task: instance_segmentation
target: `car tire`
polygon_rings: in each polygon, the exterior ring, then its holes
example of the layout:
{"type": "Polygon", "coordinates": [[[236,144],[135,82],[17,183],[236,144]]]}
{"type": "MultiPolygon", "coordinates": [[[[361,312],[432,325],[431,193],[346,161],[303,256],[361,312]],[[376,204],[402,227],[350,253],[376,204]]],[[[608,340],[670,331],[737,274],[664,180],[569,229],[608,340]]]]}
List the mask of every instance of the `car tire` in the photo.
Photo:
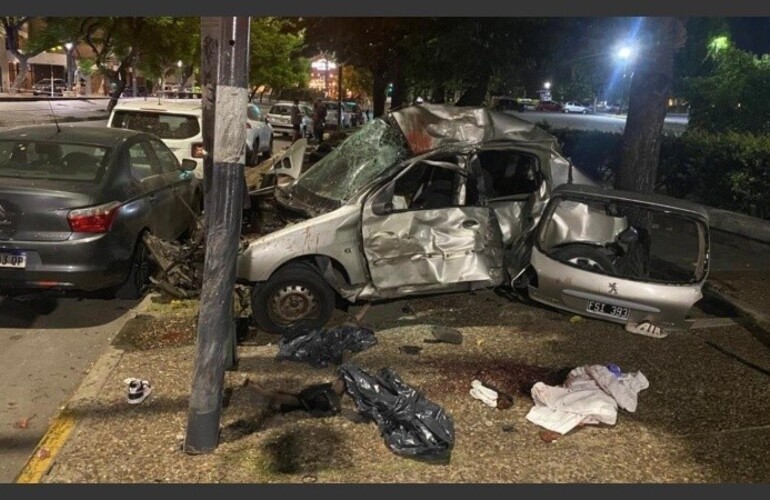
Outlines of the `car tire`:
{"type": "Polygon", "coordinates": [[[263,161],[268,159],[272,157],[273,155],[273,139],[271,135],[268,149],[264,152],[262,154],[262,159],[263,161]]]}
{"type": "Polygon", "coordinates": [[[256,137],[253,143],[250,151],[247,151],[246,158],[246,166],[256,166],[259,162],[259,139],[260,138],[256,137]]]}
{"type": "Polygon", "coordinates": [[[581,243],[563,245],[550,251],[550,256],[555,259],[569,263],[588,270],[594,270],[609,274],[614,273],[614,266],[609,256],[599,247],[592,245],[581,243]]]}
{"type": "Polygon", "coordinates": [[[131,259],[129,275],[125,282],[115,291],[115,297],[119,299],[132,300],[136,300],[141,299],[148,287],[151,274],[151,263],[148,249],[143,241],[142,235],[140,235],[131,259]]]}
{"type": "Polygon", "coordinates": [[[253,319],[260,328],[268,332],[284,335],[289,334],[299,328],[319,328],[326,324],[332,315],[335,305],[335,293],[322,277],[316,268],[309,264],[297,262],[288,264],[279,270],[264,283],[257,284],[252,288],[251,301],[253,319]]]}

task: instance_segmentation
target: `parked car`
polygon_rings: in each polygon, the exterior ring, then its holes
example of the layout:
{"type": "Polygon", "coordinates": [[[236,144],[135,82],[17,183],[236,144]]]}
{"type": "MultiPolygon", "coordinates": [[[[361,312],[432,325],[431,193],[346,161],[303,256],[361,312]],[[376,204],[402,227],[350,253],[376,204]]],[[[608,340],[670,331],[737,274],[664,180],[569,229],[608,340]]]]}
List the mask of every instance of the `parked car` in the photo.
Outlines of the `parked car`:
{"type": "MultiPolygon", "coordinates": [[[[327,109],[326,124],[326,128],[337,128],[338,122],[339,103],[336,101],[323,101],[322,103],[327,109]]],[[[346,128],[351,127],[351,115],[346,106],[342,105],[341,123],[341,127],[346,128]]]]}
{"type": "Polygon", "coordinates": [[[266,120],[258,106],[250,103],[247,107],[247,130],[246,145],[247,147],[245,165],[255,165],[260,162],[260,157],[266,159],[273,155],[273,127],[266,120]]]}
{"type": "MultiPolygon", "coordinates": [[[[191,159],[196,162],[195,176],[203,178],[203,161],[204,153],[202,133],[202,105],[200,100],[179,100],[147,101],[141,100],[118,103],[112,111],[107,126],[113,128],[120,128],[143,131],[157,135],[172,150],[179,160],[191,159]]],[[[254,145],[258,146],[256,155],[261,154],[269,155],[272,150],[271,129],[267,123],[256,120],[247,121],[246,148],[246,162],[255,160],[254,145]]]]}
{"type": "Polygon", "coordinates": [[[50,95],[59,96],[63,96],[63,92],[68,88],[65,80],[58,78],[50,79],[52,78],[46,78],[39,81],[33,85],[32,90],[35,96],[39,95],[52,96],[50,95]],[[53,85],[53,95],[51,91],[53,85]]]}
{"type": "Polygon", "coordinates": [[[343,102],[347,109],[350,116],[350,126],[354,127],[362,125],[365,123],[365,119],[363,111],[360,106],[355,102],[353,101],[343,102]]]}
{"type": "Polygon", "coordinates": [[[561,112],[563,108],[561,104],[557,102],[553,101],[540,101],[536,106],[534,110],[539,111],[561,112]]]}
{"type": "Polygon", "coordinates": [[[579,113],[586,114],[592,111],[587,107],[582,105],[576,102],[568,102],[563,105],[563,109],[564,113],[579,113]]]}
{"type": "Polygon", "coordinates": [[[149,232],[161,238],[173,240],[194,227],[195,220],[188,207],[201,207],[202,189],[191,171],[196,165],[191,161],[180,162],[160,139],[148,133],[105,128],[67,127],[40,125],[22,127],[0,132],[0,289],[47,289],[106,290],[121,297],[136,298],[140,296],[148,278],[148,256],[142,240],[143,234],[149,232]]]}
{"type": "Polygon", "coordinates": [[[132,85],[127,85],[122,92],[121,97],[146,97],[150,95],[145,86],[137,86],[136,96],[134,96],[133,87],[132,85]]]}
{"type": "MultiPolygon", "coordinates": [[[[400,109],[367,124],[288,185],[277,185],[273,191],[275,211],[267,231],[238,255],[237,280],[252,287],[251,298],[255,321],[263,330],[285,334],[298,327],[320,327],[328,321],[338,299],[351,302],[398,298],[415,294],[465,291],[501,285],[532,292],[536,300],[558,308],[620,322],[647,320],[666,326],[681,326],[684,313],[698,298],[707,271],[708,233],[704,210],[665,199],[601,190],[559,154],[556,139],[531,123],[505,113],[485,109],[422,104],[400,109]],[[633,252],[649,247],[653,265],[637,271],[624,252],[633,252]],[[670,252],[678,234],[686,233],[686,243],[670,252]],[[640,208],[654,212],[653,218],[636,218],[640,208]]],[[[291,156],[273,158],[285,175],[299,174],[302,155],[292,152],[291,156]]],[[[270,205],[264,198],[260,208],[270,205]]]]}
{"type": "MultiPolygon", "coordinates": [[[[266,121],[272,125],[274,133],[280,133],[283,135],[289,135],[293,134],[293,128],[291,122],[291,109],[294,103],[290,101],[282,101],[274,104],[269,110],[266,116],[266,121]]],[[[299,105],[302,115],[301,136],[305,138],[312,136],[313,126],[313,110],[312,106],[304,102],[300,102],[299,105]]]]}

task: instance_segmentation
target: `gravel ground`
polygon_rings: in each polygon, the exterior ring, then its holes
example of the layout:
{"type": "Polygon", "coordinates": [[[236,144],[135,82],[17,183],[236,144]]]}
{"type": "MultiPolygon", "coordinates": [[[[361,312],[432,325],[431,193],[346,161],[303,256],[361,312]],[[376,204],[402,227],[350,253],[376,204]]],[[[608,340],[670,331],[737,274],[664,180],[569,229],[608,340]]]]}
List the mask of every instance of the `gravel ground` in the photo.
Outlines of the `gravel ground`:
{"type": "MultiPolygon", "coordinates": [[[[250,388],[257,384],[265,388],[292,391],[337,378],[335,366],[317,370],[303,363],[275,361],[277,337],[253,329],[239,348],[238,371],[227,372],[220,444],[214,452],[193,457],[182,452],[194,355],[194,303],[160,304],[142,326],[118,337],[125,352],[96,401],[82,412],[78,427],[44,482],[123,483],[173,482],[178,483],[337,483],[524,482],[528,483],[605,482],[767,482],[770,478],[770,388],[767,376],[713,348],[715,344],[757,365],[770,369],[770,353],[755,337],[740,326],[674,333],[661,340],[627,334],[618,325],[591,320],[570,321],[571,315],[510,300],[491,291],[390,302],[371,307],[363,321],[375,330],[379,343],[371,349],[347,357],[369,372],[391,366],[406,382],[446,409],[454,421],[456,439],[449,463],[431,464],[397,456],[387,449],[374,423],[361,420],[350,397],[344,396],[340,415],[316,419],[303,412],[272,414],[250,388]],[[537,380],[557,384],[571,367],[597,363],[615,363],[626,371],[641,370],[650,381],[650,388],[640,393],[637,413],[621,411],[615,426],[585,426],[556,439],[524,418],[532,405],[527,390],[537,380]],[[467,394],[474,377],[485,377],[514,395],[514,405],[508,410],[491,409],[467,394]],[[139,406],[127,405],[123,378],[139,377],[151,380],[154,393],[139,406]],[[464,336],[462,345],[428,342],[433,324],[457,328],[464,336]]],[[[338,312],[337,324],[349,318],[338,312]]]]}

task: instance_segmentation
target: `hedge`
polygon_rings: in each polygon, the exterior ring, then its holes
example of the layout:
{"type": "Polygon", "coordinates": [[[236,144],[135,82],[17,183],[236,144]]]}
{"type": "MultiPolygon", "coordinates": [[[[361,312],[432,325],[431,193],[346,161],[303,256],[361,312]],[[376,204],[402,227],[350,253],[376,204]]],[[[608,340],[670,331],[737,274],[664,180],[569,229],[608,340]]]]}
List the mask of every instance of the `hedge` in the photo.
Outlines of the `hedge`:
{"type": "MultiPolygon", "coordinates": [[[[770,135],[757,136],[746,133],[729,133],[719,134],[689,131],[677,137],[668,135],[663,137],[658,174],[657,191],[674,197],[695,201],[712,207],[735,211],[770,220],[770,135]]],[[[574,164],[590,177],[602,183],[611,185],[620,160],[622,134],[618,133],[569,129],[555,129],[545,126],[548,131],[557,137],[562,146],[562,154],[571,159],[574,164]]]]}

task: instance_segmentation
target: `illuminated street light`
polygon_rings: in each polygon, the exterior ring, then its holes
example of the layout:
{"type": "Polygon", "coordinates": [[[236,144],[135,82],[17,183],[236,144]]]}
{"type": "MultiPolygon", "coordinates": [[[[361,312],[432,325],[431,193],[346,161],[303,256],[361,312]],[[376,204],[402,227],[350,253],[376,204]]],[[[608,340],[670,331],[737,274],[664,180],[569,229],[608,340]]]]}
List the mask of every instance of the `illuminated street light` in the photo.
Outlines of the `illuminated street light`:
{"type": "Polygon", "coordinates": [[[72,71],[73,67],[72,60],[72,50],[75,44],[68,42],[63,45],[66,50],[66,69],[67,73],[66,84],[67,90],[70,91],[73,89],[73,78],[72,71]]]}
{"type": "Polygon", "coordinates": [[[617,56],[621,59],[626,61],[630,58],[632,54],[632,50],[630,47],[624,46],[618,50],[617,56]]]}
{"type": "Polygon", "coordinates": [[[544,85],[544,89],[549,90],[551,87],[551,83],[549,82],[545,82],[544,85]]]}

